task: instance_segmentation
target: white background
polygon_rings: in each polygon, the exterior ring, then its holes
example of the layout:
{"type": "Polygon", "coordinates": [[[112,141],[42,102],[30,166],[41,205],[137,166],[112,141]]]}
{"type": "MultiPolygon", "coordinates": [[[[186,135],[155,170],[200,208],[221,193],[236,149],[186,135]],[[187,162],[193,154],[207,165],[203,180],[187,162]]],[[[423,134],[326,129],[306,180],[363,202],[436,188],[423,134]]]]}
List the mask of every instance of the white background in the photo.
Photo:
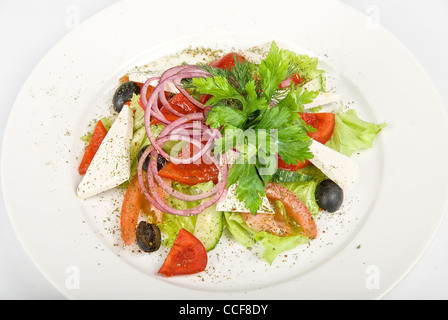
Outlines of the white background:
{"type": "MultiPolygon", "coordinates": [[[[74,25],[69,18],[74,6],[79,10],[81,22],[117,0],[20,0],[0,0],[0,127],[1,139],[11,109],[23,83],[39,61],[74,25]]],[[[375,19],[398,38],[416,57],[427,71],[438,90],[448,111],[448,21],[448,0],[340,0],[375,19]]],[[[64,299],[39,272],[26,255],[12,229],[3,201],[3,197],[0,193],[0,299],[64,299]]],[[[431,245],[422,258],[406,277],[383,298],[388,300],[407,299],[448,299],[448,219],[445,218],[431,245]]],[[[415,151],[424,153],[424,146],[417,146],[415,151]]],[[[417,167],[415,174],[423,174],[417,167]]],[[[422,165],[429,164],[423,161],[422,165]]]]}

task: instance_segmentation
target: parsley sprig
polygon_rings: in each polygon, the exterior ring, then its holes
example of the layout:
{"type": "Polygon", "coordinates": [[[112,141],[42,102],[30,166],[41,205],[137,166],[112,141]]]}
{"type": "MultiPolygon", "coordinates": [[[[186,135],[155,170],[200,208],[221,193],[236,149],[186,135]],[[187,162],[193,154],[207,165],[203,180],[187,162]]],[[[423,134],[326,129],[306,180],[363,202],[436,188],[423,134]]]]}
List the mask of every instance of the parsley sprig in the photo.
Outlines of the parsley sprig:
{"type": "Polygon", "coordinates": [[[206,124],[213,128],[222,128],[223,137],[215,142],[214,154],[227,152],[235,148],[239,155],[231,169],[227,181],[227,187],[237,183],[236,193],[240,201],[244,201],[247,207],[254,215],[262,205],[262,198],[265,194],[265,187],[271,180],[277,168],[277,159],[279,155],[286,164],[297,164],[313,157],[309,149],[311,142],[306,131],[314,131],[313,127],[307,125],[300,117],[299,113],[304,111],[303,105],[310,102],[317,96],[317,92],[308,91],[299,86],[292,85],[287,88],[279,89],[280,83],[294,74],[300,72],[300,67],[296,62],[301,60],[293,56],[290,51],[282,50],[273,42],[267,55],[258,65],[248,61],[240,62],[235,59],[235,67],[229,70],[216,68],[206,65],[200,67],[211,73],[212,77],[192,79],[192,86],[201,94],[207,94],[211,96],[206,105],[213,106],[207,115],[206,124]]]}

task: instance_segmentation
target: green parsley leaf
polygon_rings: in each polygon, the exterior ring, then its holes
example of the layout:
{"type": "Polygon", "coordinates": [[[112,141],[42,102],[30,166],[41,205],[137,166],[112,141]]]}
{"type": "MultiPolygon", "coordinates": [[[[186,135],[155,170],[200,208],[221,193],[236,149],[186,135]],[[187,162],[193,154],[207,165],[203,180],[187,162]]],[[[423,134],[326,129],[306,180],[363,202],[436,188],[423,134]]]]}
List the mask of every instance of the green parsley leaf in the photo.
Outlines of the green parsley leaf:
{"type": "Polygon", "coordinates": [[[208,125],[212,128],[216,129],[226,125],[230,125],[233,127],[241,127],[246,121],[246,117],[244,112],[240,110],[220,105],[216,106],[208,113],[206,123],[208,125]]]}
{"type": "Polygon", "coordinates": [[[262,199],[265,195],[265,186],[258,174],[255,165],[250,164],[246,163],[244,166],[244,170],[239,169],[243,172],[242,173],[238,181],[238,184],[236,189],[236,193],[239,201],[244,201],[246,206],[252,214],[256,214],[258,210],[262,204],[262,199]]]}
{"type": "Polygon", "coordinates": [[[266,57],[260,64],[258,72],[260,77],[263,94],[267,101],[270,101],[275,92],[282,81],[286,79],[290,73],[290,66],[289,61],[278,47],[275,42],[272,42],[271,47],[269,53],[266,57]]]}
{"type": "Polygon", "coordinates": [[[227,179],[227,183],[226,187],[229,188],[229,187],[237,182],[243,174],[247,167],[246,168],[246,163],[241,163],[241,160],[237,160],[235,164],[232,167],[229,172],[228,178],[227,179]]]}
{"type": "Polygon", "coordinates": [[[258,129],[263,129],[267,130],[272,129],[278,129],[283,128],[294,123],[294,121],[300,117],[298,113],[290,110],[289,107],[283,106],[275,106],[265,112],[261,120],[256,127],[258,129]]]}
{"type": "Polygon", "coordinates": [[[303,162],[312,158],[313,154],[309,151],[309,147],[313,141],[306,135],[306,129],[302,126],[291,126],[278,131],[278,152],[283,161],[288,164],[297,164],[298,161],[303,162]]]}
{"type": "Polygon", "coordinates": [[[215,105],[220,101],[225,99],[230,100],[237,100],[244,104],[245,100],[244,97],[231,85],[227,79],[219,76],[215,77],[199,78],[194,78],[193,81],[194,85],[197,87],[201,94],[209,94],[213,97],[207,101],[206,105],[215,105]]]}
{"type": "Polygon", "coordinates": [[[319,93],[314,91],[309,91],[306,89],[301,88],[303,87],[298,87],[297,89],[293,89],[288,92],[284,99],[280,100],[277,104],[279,106],[286,106],[296,113],[300,113],[304,111],[304,105],[313,101],[317,97],[319,93]]]}
{"type": "Polygon", "coordinates": [[[293,83],[287,88],[278,88],[281,82],[297,73],[307,80],[322,73],[317,68],[317,60],[304,55],[298,56],[291,51],[279,49],[276,43],[272,42],[269,52],[259,65],[248,61],[240,62],[235,59],[235,67],[228,69],[221,69],[205,65],[200,66],[213,76],[206,78],[194,78],[188,86],[200,94],[207,94],[211,96],[206,105],[212,106],[207,116],[206,124],[213,128],[223,128],[222,137],[215,141],[214,150],[215,155],[235,149],[240,152],[239,158],[230,170],[227,180],[227,187],[237,183],[236,191],[239,200],[244,201],[246,206],[252,213],[256,213],[262,203],[265,185],[271,181],[277,169],[277,160],[279,155],[287,164],[295,164],[299,161],[304,161],[313,157],[309,149],[311,141],[306,133],[316,130],[301,119],[299,113],[304,111],[304,104],[309,103],[317,96],[318,92],[309,91],[293,83]]]}
{"type": "Polygon", "coordinates": [[[243,110],[245,113],[247,117],[248,117],[256,111],[259,110],[265,110],[269,108],[269,104],[266,98],[263,97],[259,98],[256,89],[255,80],[252,80],[246,83],[245,90],[247,95],[246,96],[246,103],[244,104],[244,108],[243,110]]]}

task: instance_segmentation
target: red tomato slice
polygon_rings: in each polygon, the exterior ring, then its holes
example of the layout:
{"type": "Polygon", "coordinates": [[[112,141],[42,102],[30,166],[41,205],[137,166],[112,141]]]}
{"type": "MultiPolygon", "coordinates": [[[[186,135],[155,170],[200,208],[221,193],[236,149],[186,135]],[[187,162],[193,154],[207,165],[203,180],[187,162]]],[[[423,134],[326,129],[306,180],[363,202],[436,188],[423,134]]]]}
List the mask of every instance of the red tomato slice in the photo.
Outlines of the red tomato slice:
{"type": "Polygon", "coordinates": [[[179,94],[175,94],[169,101],[169,103],[173,108],[173,109],[181,113],[186,114],[195,113],[201,111],[198,107],[189,101],[182,93],[177,93],[179,94]]]}
{"type": "MultiPolygon", "coordinates": [[[[164,116],[169,122],[172,122],[178,119],[179,117],[173,114],[167,110],[165,109],[167,108],[163,107],[160,110],[161,112],[164,116]]],[[[157,119],[153,118],[150,123],[151,125],[156,124],[161,122],[157,119]]]]}
{"type": "Polygon", "coordinates": [[[212,97],[208,94],[204,95],[201,95],[200,98],[200,103],[204,104],[208,103],[206,102],[212,97]]]}
{"type": "Polygon", "coordinates": [[[304,82],[304,79],[297,73],[295,74],[289,78],[283,81],[279,86],[281,88],[289,87],[291,85],[291,81],[292,82],[296,84],[299,84],[304,82]]]}
{"type": "MultiPolygon", "coordinates": [[[[335,114],[331,113],[302,113],[301,118],[309,125],[313,126],[317,131],[315,132],[308,132],[308,136],[317,141],[323,144],[327,143],[331,137],[334,131],[335,123],[335,114]]],[[[304,168],[311,164],[311,162],[307,160],[304,162],[300,162],[297,164],[286,164],[279,156],[278,161],[278,168],[280,169],[294,171],[304,168]]]]}
{"type": "Polygon", "coordinates": [[[104,126],[100,119],[96,125],[90,142],[86,149],[79,167],[78,170],[81,175],[85,175],[89,166],[93,159],[103,140],[107,134],[107,131],[104,126]]]}
{"type": "Polygon", "coordinates": [[[277,184],[269,183],[266,189],[266,197],[271,200],[277,200],[282,202],[288,215],[296,222],[301,226],[302,230],[302,234],[313,239],[317,237],[317,229],[316,224],[312,215],[303,202],[299,200],[297,196],[292,192],[286,188],[277,184]]]}
{"type": "Polygon", "coordinates": [[[141,208],[144,195],[141,190],[138,179],[137,173],[133,178],[126,192],[123,202],[121,212],[121,223],[122,237],[126,246],[128,246],[135,242],[136,238],[136,229],[139,215],[141,208]]]}
{"type": "Polygon", "coordinates": [[[301,118],[309,125],[313,126],[317,131],[315,132],[309,132],[308,135],[313,139],[323,144],[327,143],[330,139],[334,131],[335,123],[335,114],[331,113],[302,113],[301,118]]]}
{"type": "Polygon", "coordinates": [[[278,158],[278,168],[283,170],[296,171],[300,169],[304,168],[310,165],[312,163],[308,160],[305,160],[305,162],[298,162],[298,164],[287,164],[282,160],[280,156],[278,158]]]}
{"type": "Polygon", "coordinates": [[[207,265],[208,259],[206,250],[203,244],[191,233],[184,229],[180,229],[173,245],[168,255],[158,273],[159,273],[167,277],[178,275],[183,275],[192,274],[204,271],[207,265]]]}
{"type": "MultiPolygon", "coordinates": [[[[187,114],[199,112],[201,111],[197,106],[192,103],[181,93],[176,93],[172,98],[168,100],[168,102],[174,110],[183,114],[187,114]]],[[[171,122],[179,118],[179,117],[175,115],[170,112],[163,106],[160,110],[167,120],[171,121],[171,122]]],[[[159,123],[158,119],[154,119],[150,122],[153,124],[159,123]]]]}
{"type": "Polygon", "coordinates": [[[119,79],[119,84],[122,84],[129,81],[129,75],[127,74],[123,76],[119,79]]]}
{"type": "Polygon", "coordinates": [[[219,68],[224,69],[230,70],[231,68],[235,67],[235,60],[239,62],[243,62],[247,60],[241,55],[241,54],[233,52],[231,52],[216,60],[210,63],[211,66],[219,68]]]}
{"type": "MultiPolygon", "coordinates": [[[[167,165],[158,172],[158,176],[168,179],[184,184],[189,185],[197,185],[195,184],[211,181],[217,185],[218,181],[219,171],[215,164],[208,164],[201,160],[201,163],[195,164],[174,164],[171,162],[167,163],[167,165]]],[[[189,147],[191,157],[194,153],[194,147],[191,143],[189,147]]]]}
{"type": "Polygon", "coordinates": [[[157,174],[161,177],[169,179],[183,184],[190,185],[194,185],[205,182],[212,181],[216,184],[218,183],[218,176],[219,172],[214,164],[180,164],[176,165],[169,163],[157,174]]]}

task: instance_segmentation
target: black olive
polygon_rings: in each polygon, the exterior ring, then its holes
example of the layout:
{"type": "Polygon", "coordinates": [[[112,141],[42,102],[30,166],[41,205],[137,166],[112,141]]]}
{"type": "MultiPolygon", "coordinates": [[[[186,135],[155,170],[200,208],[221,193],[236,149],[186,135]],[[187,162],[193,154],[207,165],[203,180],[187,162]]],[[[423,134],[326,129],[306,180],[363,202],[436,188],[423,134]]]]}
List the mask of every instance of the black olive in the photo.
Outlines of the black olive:
{"type": "MultiPolygon", "coordinates": [[[[159,171],[166,166],[167,161],[164,157],[159,154],[157,160],[157,170],[159,171]]],[[[150,157],[147,157],[143,165],[143,169],[147,171],[147,169],[149,165],[150,157]]],[[[149,146],[146,146],[139,150],[138,159],[140,159],[144,152],[147,148],[149,146]]]]}
{"type": "Polygon", "coordinates": [[[123,106],[126,102],[130,101],[133,96],[134,92],[136,95],[140,94],[140,87],[137,83],[132,81],[128,81],[121,84],[114,93],[112,101],[114,110],[118,112],[122,110],[123,106]]]}
{"type": "Polygon", "coordinates": [[[141,221],[137,227],[137,243],[140,249],[145,252],[152,252],[156,251],[160,248],[161,242],[161,235],[159,227],[156,224],[148,223],[145,221],[141,221]]]}
{"type": "Polygon", "coordinates": [[[343,191],[336,183],[328,179],[323,181],[318,185],[316,189],[315,194],[316,201],[320,208],[329,212],[334,212],[338,210],[341,206],[343,202],[343,191]]]}

